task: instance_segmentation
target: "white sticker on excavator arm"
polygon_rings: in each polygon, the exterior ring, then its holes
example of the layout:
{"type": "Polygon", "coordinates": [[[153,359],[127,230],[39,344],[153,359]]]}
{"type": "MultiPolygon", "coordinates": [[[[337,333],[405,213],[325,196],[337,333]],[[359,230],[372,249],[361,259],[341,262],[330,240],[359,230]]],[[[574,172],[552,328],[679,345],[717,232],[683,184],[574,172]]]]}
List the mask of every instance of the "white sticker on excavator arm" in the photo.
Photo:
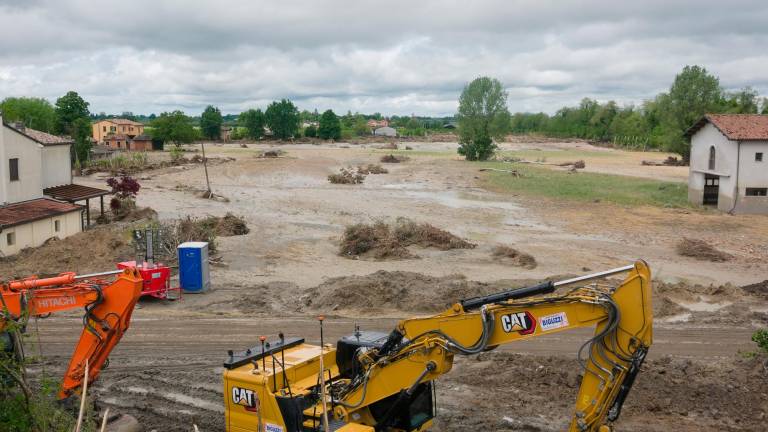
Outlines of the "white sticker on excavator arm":
{"type": "Polygon", "coordinates": [[[544,316],[540,318],[540,325],[543,331],[548,331],[560,328],[567,327],[569,324],[566,313],[564,312],[560,312],[555,314],[544,316]]]}

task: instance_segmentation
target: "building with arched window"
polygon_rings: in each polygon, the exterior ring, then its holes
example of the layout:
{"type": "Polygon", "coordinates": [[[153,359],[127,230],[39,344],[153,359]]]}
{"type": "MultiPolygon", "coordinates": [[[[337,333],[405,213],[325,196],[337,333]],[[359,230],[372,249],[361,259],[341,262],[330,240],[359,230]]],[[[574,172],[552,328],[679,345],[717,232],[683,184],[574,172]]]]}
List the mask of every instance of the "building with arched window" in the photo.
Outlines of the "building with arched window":
{"type": "Polygon", "coordinates": [[[734,114],[708,115],[703,117],[686,132],[691,141],[689,185],[689,201],[698,204],[715,206],[724,211],[743,213],[759,213],[768,214],[768,146],[768,115],[734,114]]]}

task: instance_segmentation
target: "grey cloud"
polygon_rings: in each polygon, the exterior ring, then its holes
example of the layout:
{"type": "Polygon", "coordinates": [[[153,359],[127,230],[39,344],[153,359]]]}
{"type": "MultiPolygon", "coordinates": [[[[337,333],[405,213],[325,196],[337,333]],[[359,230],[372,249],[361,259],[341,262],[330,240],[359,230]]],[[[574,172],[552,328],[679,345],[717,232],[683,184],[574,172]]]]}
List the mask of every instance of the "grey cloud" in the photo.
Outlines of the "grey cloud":
{"type": "Polygon", "coordinates": [[[126,110],[145,113],[180,108],[195,113],[209,103],[220,105],[225,112],[234,112],[286,96],[296,101],[300,107],[400,114],[453,114],[462,85],[476,76],[489,75],[502,79],[510,92],[510,109],[553,112],[564,104],[577,103],[583,96],[636,104],[667,88],[676,73],[686,64],[701,64],[720,76],[722,84],[730,89],[751,85],[764,94],[768,89],[768,54],[763,54],[768,38],[768,5],[763,1],[712,2],[704,1],[589,1],[585,2],[543,1],[357,1],[139,1],[104,2],[77,0],[0,1],[0,96],[31,95],[54,99],[72,88],[87,97],[94,111],[118,112],[126,110]]]}

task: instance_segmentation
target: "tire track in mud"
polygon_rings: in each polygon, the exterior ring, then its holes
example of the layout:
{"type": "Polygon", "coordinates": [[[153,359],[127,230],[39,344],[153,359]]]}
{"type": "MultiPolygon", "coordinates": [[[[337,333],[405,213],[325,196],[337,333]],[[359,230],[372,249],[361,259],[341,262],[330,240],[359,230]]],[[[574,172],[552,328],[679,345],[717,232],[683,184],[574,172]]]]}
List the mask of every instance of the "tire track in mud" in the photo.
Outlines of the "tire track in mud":
{"type": "Polygon", "coordinates": [[[202,365],[198,363],[184,366],[172,365],[166,367],[157,367],[152,364],[134,364],[112,370],[105,371],[100,380],[101,385],[96,388],[95,397],[102,405],[107,406],[113,411],[126,413],[135,416],[146,432],[155,429],[159,431],[190,431],[193,424],[206,431],[215,431],[224,430],[224,407],[221,377],[222,371],[221,366],[202,365]]]}

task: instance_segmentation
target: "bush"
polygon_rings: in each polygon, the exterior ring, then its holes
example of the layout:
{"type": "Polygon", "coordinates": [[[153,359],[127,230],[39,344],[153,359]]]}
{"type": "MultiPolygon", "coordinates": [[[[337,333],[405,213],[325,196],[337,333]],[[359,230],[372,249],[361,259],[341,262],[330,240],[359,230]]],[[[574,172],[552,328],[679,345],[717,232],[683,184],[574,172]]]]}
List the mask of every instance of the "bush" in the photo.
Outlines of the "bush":
{"type": "Polygon", "coordinates": [[[366,166],[358,166],[357,170],[359,174],[367,175],[370,174],[387,174],[388,170],[380,165],[374,164],[369,164],[366,166]]]}
{"type": "Polygon", "coordinates": [[[312,138],[317,137],[317,130],[315,126],[313,125],[309,125],[304,131],[304,136],[308,138],[312,138]]]}
{"type": "Polygon", "coordinates": [[[169,151],[170,155],[171,161],[175,163],[180,161],[184,156],[184,152],[180,145],[173,145],[169,151]]]}
{"type": "Polygon", "coordinates": [[[768,354],[768,330],[764,329],[759,329],[752,335],[752,339],[764,353],[768,354]]]}
{"type": "Polygon", "coordinates": [[[126,154],[121,154],[105,159],[92,160],[88,161],[85,167],[96,171],[103,171],[110,172],[114,174],[121,173],[128,173],[140,171],[145,169],[149,166],[148,155],[144,152],[130,152],[126,154]]]}

